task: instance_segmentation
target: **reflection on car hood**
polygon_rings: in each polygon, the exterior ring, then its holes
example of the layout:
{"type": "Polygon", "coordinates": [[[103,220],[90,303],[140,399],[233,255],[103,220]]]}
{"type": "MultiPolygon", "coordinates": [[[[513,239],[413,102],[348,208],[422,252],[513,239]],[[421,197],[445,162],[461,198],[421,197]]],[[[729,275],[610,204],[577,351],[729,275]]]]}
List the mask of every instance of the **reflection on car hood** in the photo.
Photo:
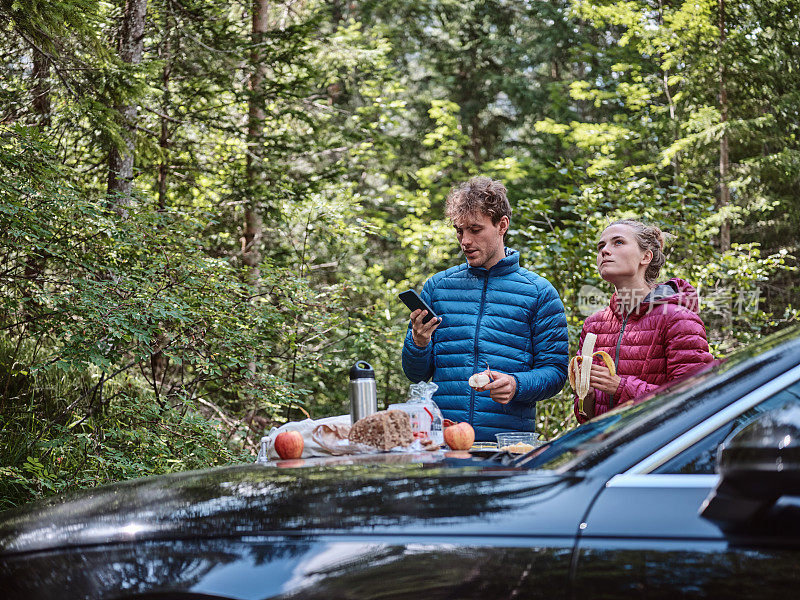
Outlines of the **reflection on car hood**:
{"type": "Polygon", "coordinates": [[[538,517],[551,524],[543,509],[548,499],[577,483],[580,479],[545,472],[474,467],[452,467],[414,462],[402,464],[325,465],[301,469],[281,469],[250,464],[138,479],[32,504],[0,515],[0,554],[69,546],[149,540],[258,535],[304,535],[326,533],[362,535],[391,532],[413,535],[423,533],[515,534],[524,534],[525,522],[535,523],[538,517]]]}

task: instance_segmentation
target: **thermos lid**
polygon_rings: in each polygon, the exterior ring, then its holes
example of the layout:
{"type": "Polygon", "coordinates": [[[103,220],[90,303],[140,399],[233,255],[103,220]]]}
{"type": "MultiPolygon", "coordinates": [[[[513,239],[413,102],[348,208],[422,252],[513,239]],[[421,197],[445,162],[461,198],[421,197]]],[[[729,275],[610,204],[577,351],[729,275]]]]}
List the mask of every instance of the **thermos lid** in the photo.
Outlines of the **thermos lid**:
{"type": "Polygon", "coordinates": [[[362,360],[358,360],[349,371],[349,376],[350,380],[366,378],[374,379],[375,377],[374,371],[370,364],[362,360]]]}

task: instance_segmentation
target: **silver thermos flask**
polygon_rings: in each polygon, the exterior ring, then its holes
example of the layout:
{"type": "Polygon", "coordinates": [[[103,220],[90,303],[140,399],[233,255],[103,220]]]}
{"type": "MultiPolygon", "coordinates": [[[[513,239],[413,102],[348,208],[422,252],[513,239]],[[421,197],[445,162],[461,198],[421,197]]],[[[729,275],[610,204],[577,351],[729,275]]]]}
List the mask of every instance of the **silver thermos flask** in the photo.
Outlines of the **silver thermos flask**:
{"type": "Polygon", "coordinates": [[[349,395],[351,422],[353,423],[362,418],[377,412],[377,394],[374,370],[368,362],[364,361],[357,361],[349,371],[349,395]]]}

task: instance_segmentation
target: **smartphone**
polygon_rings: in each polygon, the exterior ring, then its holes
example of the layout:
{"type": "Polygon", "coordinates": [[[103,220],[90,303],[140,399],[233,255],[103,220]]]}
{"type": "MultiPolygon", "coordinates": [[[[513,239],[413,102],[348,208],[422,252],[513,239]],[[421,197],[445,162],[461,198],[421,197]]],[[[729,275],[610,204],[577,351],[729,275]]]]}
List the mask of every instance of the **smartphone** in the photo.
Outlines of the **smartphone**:
{"type": "Polygon", "coordinates": [[[419,295],[415,290],[410,289],[399,294],[399,297],[402,301],[412,312],[418,309],[426,310],[428,313],[423,319],[423,323],[426,323],[433,318],[437,318],[438,316],[433,310],[419,295]]]}

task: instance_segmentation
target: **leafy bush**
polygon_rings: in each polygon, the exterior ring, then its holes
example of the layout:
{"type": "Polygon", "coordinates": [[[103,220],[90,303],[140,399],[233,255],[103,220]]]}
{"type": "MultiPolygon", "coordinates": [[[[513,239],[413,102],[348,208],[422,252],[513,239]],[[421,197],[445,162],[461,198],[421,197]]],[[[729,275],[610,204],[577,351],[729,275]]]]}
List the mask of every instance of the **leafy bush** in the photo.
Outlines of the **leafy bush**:
{"type": "Polygon", "coordinates": [[[154,209],[134,200],[123,218],[102,200],[89,199],[69,185],[69,172],[57,164],[46,142],[32,129],[19,127],[0,130],[0,328],[4,354],[0,366],[0,401],[2,405],[4,490],[0,502],[11,503],[77,486],[228,461],[256,444],[244,418],[260,415],[262,426],[285,419],[284,408],[303,402],[304,390],[285,381],[286,356],[332,318],[338,301],[310,289],[308,282],[292,271],[264,265],[257,290],[226,260],[209,256],[198,240],[211,216],[154,209]],[[227,441],[237,441],[229,451],[227,441]]]}
{"type": "Polygon", "coordinates": [[[2,439],[0,446],[0,509],[57,493],[137,477],[224,464],[251,458],[241,445],[226,444],[217,423],[207,418],[193,401],[183,401],[180,406],[158,404],[140,379],[129,377],[116,379],[99,387],[103,372],[97,368],[86,370],[41,370],[31,374],[28,362],[34,353],[29,343],[21,348],[4,335],[0,340],[0,385],[3,391],[0,424],[2,439]]]}

